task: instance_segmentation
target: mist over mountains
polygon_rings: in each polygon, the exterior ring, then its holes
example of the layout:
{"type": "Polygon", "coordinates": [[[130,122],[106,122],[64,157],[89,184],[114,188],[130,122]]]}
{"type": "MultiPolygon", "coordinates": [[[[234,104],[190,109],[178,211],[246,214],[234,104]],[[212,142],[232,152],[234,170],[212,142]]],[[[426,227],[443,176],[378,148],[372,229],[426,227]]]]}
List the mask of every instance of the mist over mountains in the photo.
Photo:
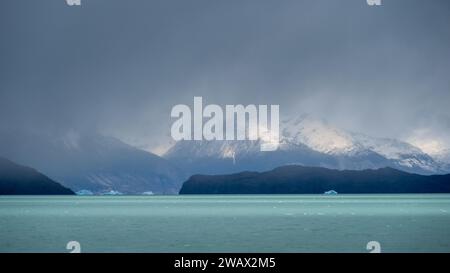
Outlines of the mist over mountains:
{"type": "Polygon", "coordinates": [[[260,141],[178,141],[162,157],[131,146],[115,138],[96,134],[83,134],[72,131],[63,134],[35,133],[20,131],[0,134],[0,155],[13,161],[34,168],[74,191],[87,190],[97,194],[107,193],[111,191],[126,194],[142,194],[146,193],[165,194],[176,194],[187,179],[191,176],[197,174],[213,175],[220,174],[229,174],[244,171],[267,171],[286,165],[298,165],[340,170],[355,170],[378,169],[388,167],[411,173],[427,175],[450,173],[449,163],[443,158],[434,158],[412,145],[395,139],[376,138],[336,128],[325,121],[306,115],[301,115],[282,120],[280,125],[281,141],[277,151],[265,152],[260,150],[260,141]]]}
{"type": "Polygon", "coordinates": [[[222,174],[241,171],[263,171],[272,169],[280,166],[294,164],[308,166],[316,166],[341,170],[355,170],[374,169],[386,167],[390,167],[409,172],[421,174],[432,174],[449,172],[450,168],[447,162],[436,160],[416,147],[408,143],[394,139],[376,138],[362,134],[350,132],[331,126],[325,121],[306,115],[302,115],[286,119],[281,122],[281,142],[278,150],[271,152],[260,152],[260,141],[179,141],[172,148],[168,150],[164,157],[173,162],[191,174],[222,174]]]}
{"type": "Polygon", "coordinates": [[[117,191],[124,194],[141,194],[145,192],[152,192],[156,194],[176,194],[184,178],[180,170],[166,160],[154,154],[133,147],[124,143],[117,139],[94,134],[80,135],[73,132],[60,136],[20,132],[12,134],[0,134],[0,154],[5,157],[15,162],[33,167],[74,191],[87,190],[97,193],[103,193],[111,191],[117,191]]]}
{"type": "Polygon", "coordinates": [[[300,1],[296,0],[226,1],[135,1],[107,0],[87,1],[80,7],[70,7],[63,1],[31,1],[1,0],[0,5],[0,61],[0,155],[19,164],[31,167],[75,191],[88,190],[97,193],[116,191],[129,194],[156,193],[177,193],[182,183],[194,174],[225,174],[243,171],[266,171],[280,166],[294,164],[342,170],[359,170],[389,167],[417,174],[440,174],[450,172],[450,140],[449,84],[450,54],[449,1],[396,0],[381,8],[374,8],[362,1],[300,1]],[[170,110],[174,105],[190,103],[195,96],[205,97],[205,104],[230,105],[280,105],[282,114],[294,114],[281,123],[281,144],[275,152],[260,152],[260,141],[179,141],[166,152],[170,125],[170,110]],[[440,143],[432,153],[420,144],[430,144],[430,139],[440,143]],[[304,115],[300,111],[329,120],[332,124],[304,115]],[[157,155],[147,151],[159,151],[157,155]]]}

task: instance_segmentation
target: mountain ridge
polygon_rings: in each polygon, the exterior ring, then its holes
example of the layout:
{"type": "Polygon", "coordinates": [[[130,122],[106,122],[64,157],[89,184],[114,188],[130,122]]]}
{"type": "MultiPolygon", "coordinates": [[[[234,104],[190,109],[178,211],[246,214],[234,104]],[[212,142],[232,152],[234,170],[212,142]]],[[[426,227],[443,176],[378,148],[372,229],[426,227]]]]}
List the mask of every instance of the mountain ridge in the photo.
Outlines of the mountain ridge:
{"type": "Polygon", "coordinates": [[[97,134],[82,134],[71,132],[60,135],[33,134],[21,132],[13,134],[0,134],[0,151],[1,155],[21,164],[31,166],[55,180],[75,191],[87,190],[100,194],[112,191],[116,191],[126,194],[140,194],[150,191],[157,194],[176,194],[181,186],[181,182],[186,178],[179,169],[170,162],[152,153],[138,149],[112,137],[108,137],[97,134]]]}
{"type": "Polygon", "coordinates": [[[64,187],[59,183],[36,171],[35,169],[17,164],[5,158],[0,157],[0,195],[73,195],[74,193],[71,189],[64,187]]]}
{"type": "Polygon", "coordinates": [[[423,175],[407,173],[390,167],[364,170],[335,170],[318,167],[307,167],[295,165],[276,167],[272,171],[260,172],[243,172],[226,175],[193,175],[182,186],[179,194],[321,194],[327,191],[334,190],[339,193],[356,194],[423,193],[450,193],[450,174],[444,175],[423,175]]]}
{"type": "Polygon", "coordinates": [[[282,120],[280,127],[280,143],[277,151],[265,152],[260,151],[260,141],[179,141],[162,156],[172,161],[190,174],[197,173],[214,174],[233,173],[246,170],[257,171],[263,171],[290,164],[296,164],[310,166],[317,166],[334,169],[345,169],[354,170],[375,169],[385,167],[390,167],[413,173],[426,174],[441,174],[449,171],[450,167],[441,162],[438,162],[415,146],[399,140],[386,138],[377,138],[342,130],[334,127],[321,120],[314,119],[307,115],[301,115],[297,117],[282,120]]]}

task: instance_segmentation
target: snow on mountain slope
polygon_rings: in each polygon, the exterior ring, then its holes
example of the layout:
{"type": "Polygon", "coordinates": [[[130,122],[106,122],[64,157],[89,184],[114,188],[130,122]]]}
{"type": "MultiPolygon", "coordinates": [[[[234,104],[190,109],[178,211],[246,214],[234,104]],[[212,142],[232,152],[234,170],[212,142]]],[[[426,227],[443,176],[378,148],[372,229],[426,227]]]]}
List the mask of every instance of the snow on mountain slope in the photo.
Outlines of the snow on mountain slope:
{"type": "Polygon", "coordinates": [[[373,151],[389,159],[401,159],[403,154],[415,155],[424,154],[421,150],[408,143],[393,139],[368,137],[370,136],[362,134],[350,132],[331,126],[325,121],[313,118],[308,115],[302,115],[292,119],[283,120],[282,125],[282,138],[291,143],[301,143],[316,151],[329,154],[350,154],[362,152],[366,150],[373,151]]]}
{"type": "Polygon", "coordinates": [[[354,134],[355,140],[367,149],[371,150],[391,160],[396,161],[396,163],[407,168],[419,168],[432,173],[435,172],[440,172],[442,166],[430,156],[424,153],[418,148],[408,143],[394,139],[380,138],[374,138],[359,134],[354,134]]]}
{"type": "Polygon", "coordinates": [[[442,151],[436,155],[436,156],[444,161],[444,162],[449,163],[450,163],[450,149],[446,149],[442,151]]]}
{"type": "Polygon", "coordinates": [[[413,169],[419,169],[425,172],[439,172],[441,166],[434,161],[430,156],[424,153],[418,148],[408,143],[394,139],[371,137],[363,134],[350,132],[336,128],[321,120],[312,118],[306,114],[293,119],[289,119],[283,122],[283,137],[287,142],[302,143],[314,150],[320,152],[333,155],[345,155],[350,156],[363,153],[370,151],[378,154],[389,160],[398,167],[403,167],[413,169]]]}
{"type": "Polygon", "coordinates": [[[435,159],[435,160],[443,163],[444,164],[450,165],[450,149],[445,149],[438,152],[436,152],[430,155],[435,159]]]}
{"type": "Polygon", "coordinates": [[[297,164],[342,169],[356,169],[390,167],[401,169],[406,171],[427,174],[445,172],[442,165],[413,145],[394,139],[376,138],[343,130],[330,125],[325,121],[313,118],[306,114],[282,120],[280,126],[280,144],[278,150],[273,152],[260,152],[260,141],[182,141],[177,143],[163,156],[174,161],[179,165],[187,165],[187,171],[217,173],[229,171],[250,170],[265,170],[265,168],[280,166],[284,164],[297,164]],[[234,167],[230,165],[223,170],[222,165],[233,163],[234,167]],[[197,164],[201,164],[202,168],[198,168],[197,164]]]}
{"type": "Polygon", "coordinates": [[[281,124],[281,138],[283,142],[298,144],[303,144],[315,151],[328,154],[348,154],[361,149],[354,140],[351,135],[344,131],[333,127],[329,125],[325,122],[320,120],[314,119],[307,115],[302,115],[298,117],[283,120],[281,124]]]}

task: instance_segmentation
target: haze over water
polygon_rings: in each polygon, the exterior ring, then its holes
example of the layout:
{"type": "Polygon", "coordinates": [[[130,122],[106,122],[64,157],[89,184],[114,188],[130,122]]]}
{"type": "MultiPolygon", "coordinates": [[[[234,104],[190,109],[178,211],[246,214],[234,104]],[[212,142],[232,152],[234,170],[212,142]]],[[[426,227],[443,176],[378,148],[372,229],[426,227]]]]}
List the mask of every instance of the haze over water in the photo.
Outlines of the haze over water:
{"type": "Polygon", "coordinates": [[[432,195],[343,195],[333,196],[311,195],[243,195],[217,196],[213,195],[175,196],[20,196],[0,197],[0,252],[68,252],[65,245],[70,241],[80,241],[82,252],[368,252],[365,245],[370,241],[380,241],[382,252],[450,252],[450,195],[446,194],[432,195]]]}

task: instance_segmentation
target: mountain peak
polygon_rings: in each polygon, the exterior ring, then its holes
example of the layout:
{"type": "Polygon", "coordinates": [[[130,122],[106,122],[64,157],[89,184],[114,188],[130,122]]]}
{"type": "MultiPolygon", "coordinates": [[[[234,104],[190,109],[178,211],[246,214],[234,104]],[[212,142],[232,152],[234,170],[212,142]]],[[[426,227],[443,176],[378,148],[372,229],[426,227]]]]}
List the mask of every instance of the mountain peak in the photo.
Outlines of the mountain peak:
{"type": "Polygon", "coordinates": [[[352,140],[351,135],[346,132],[328,124],[328,122],[322,119],[316,119],[307,114],[303,114],[296,117],[293,117],[283,120],[281,132],[282,138],[285,142],[298,144],[301,143],[316,151],[331,154],[339,154],[351,152],[358,148],[352,140]]]}
{"type": "Polygon", "coordinates": [[[300,115],[283,118],[280,123],[280,145],[277,151],[263,153],[259,150],[259,141],[178,141],[164,156],[180,165],[189,173],[196,173],[217,174],[243,170],[262,171],[284,165],[294,164],[308,166],[316,166],[342,170],[347,169],[352,170],[375,169],[388,166],[410,172],[425,174],[444,173],[446,169],[439,163],[416,147],[408,143],[396,139],[378,138],[341,129],[329,124],[326,120],[315,118],[308,114],[300,114],[300,115]]]}

